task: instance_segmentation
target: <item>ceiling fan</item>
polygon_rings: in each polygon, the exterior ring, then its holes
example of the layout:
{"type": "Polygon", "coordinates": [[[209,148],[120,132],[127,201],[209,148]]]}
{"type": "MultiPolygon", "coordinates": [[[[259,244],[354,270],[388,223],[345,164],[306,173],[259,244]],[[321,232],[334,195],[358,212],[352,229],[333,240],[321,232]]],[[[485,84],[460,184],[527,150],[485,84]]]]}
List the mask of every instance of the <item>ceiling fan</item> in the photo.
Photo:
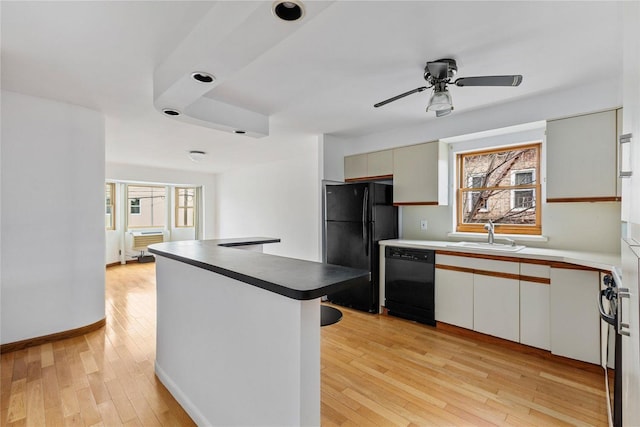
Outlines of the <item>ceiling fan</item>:
{"type": "Polygon", "coordinates": [[[434,89],[429,101],[426,111],[436,111],[436,117],[441,117],[450,114],[454,108],[452,104],[451,96],[447,88],[447,84],[454,84],[459,87],[470,86],[518,86],[522,81],[522,75],[480,76],[459,78],[453,81],[452,80],[457,72],[457,65],[455,59],[441,59],[436,61],[427,62],[424,72],[424,79],[428,82],[428,86],[422,86],[395,96],[380,102],[373,106],[377,108],[417,92],[421,92],[430,88],[434,89]]]}

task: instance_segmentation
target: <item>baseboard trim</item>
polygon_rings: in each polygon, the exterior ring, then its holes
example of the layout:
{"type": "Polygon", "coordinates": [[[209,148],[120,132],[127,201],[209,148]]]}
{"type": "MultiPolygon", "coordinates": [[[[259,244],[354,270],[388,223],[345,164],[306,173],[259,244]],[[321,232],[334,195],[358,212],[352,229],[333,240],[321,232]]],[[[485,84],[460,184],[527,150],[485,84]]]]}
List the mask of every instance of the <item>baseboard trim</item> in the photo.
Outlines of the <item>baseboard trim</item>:
{"type": "Polygon", "coordinates": [[[0,354],[2,354],[24,349],[30,347],[41,345],[65,339],[77,337],[99,329],[106,325],[106,317],[94,323],[78,328],[38,337],[0,345],[0,354]]]}
{"type": "Polygon", "coordinates": [[[161,367],[156,360],[155,365],[154,363],[156,377],[167,389],[170,393],[178,402],[191,418],[196,425],[213,425],[185,394],[182,390],[167,374],[161,367]]]}
{"type": "Polygon", "coordinates": [[[598,374],[602,373],[602,367],[599,365],[573,359],[553,354],[550,351],[492,336],[460,327],[441,322],[437,322],[437,330],[448,332],[456,335],[463,336],[484,343],[493,344],[508,348],[512,350],[550,360],[583,370],[589,372],[598,374]]]}
{"type": "MultiPolygon", "coordinates": [[[[122,265],[122,264],[119,260],[118,262],[114,262],[112,263],[106,264],[106,268],[122,265]]],[[[140,262],[136,259],[131,259],[133,260],[129,260],[125,261],[125,264],[139,263],[140,262]]]]}

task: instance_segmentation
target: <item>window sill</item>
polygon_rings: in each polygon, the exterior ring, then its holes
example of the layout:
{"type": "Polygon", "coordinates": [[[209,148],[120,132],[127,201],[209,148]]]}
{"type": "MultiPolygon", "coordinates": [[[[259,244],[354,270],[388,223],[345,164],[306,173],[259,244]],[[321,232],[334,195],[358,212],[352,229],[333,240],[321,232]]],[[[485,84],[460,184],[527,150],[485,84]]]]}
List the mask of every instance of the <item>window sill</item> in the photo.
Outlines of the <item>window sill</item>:
{"type": "MultiPolygon", "coordinates": [[[[495,239],[504,238],[509,238],[518,241],[541,242],[548,242],[548,236],[538,235],[509,234],[501,234],[495,233],[495,239]]],[[[452,232],[447,234],[448,237],[474,239],[478,239],[487,240],[487,233],[454,232],[452,232]]]]}

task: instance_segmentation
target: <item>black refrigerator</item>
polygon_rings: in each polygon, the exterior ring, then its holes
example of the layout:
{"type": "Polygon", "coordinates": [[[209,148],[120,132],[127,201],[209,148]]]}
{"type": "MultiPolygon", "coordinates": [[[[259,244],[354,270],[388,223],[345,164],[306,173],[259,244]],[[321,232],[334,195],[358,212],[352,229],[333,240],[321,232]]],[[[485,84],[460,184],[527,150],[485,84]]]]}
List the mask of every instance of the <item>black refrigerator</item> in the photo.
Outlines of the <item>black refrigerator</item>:
{"type": "Polygon", "coordinates": [[[398,216],[397,207],[393,206],[393,185],[370,183],[354,183],[348,184],[326,185],[324,194],[325,210],[325,263],[370,270],[370,281],[362,285],[356,285],[342,291],[327,295],[329,302],[377,314],[379,305],[379,240],[398,238],[398,216]]]}

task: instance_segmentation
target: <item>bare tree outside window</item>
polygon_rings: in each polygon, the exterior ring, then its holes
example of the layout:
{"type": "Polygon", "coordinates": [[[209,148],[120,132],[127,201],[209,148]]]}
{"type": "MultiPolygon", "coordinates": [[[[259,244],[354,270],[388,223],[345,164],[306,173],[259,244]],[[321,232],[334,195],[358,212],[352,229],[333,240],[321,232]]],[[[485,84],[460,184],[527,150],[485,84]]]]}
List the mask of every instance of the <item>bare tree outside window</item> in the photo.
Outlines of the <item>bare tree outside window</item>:
{"type": "Polygon", "coordinates": [[[458,154],[459,175],[458,184],[458,231],[472,231],[483,232],[482,225],[490,220],[499,226],[496,231],[501,233],[540,234],[541,229],[539,208],[536,202],[539,198],[539,161],[540,143],[532,145],[458,154]]]}

